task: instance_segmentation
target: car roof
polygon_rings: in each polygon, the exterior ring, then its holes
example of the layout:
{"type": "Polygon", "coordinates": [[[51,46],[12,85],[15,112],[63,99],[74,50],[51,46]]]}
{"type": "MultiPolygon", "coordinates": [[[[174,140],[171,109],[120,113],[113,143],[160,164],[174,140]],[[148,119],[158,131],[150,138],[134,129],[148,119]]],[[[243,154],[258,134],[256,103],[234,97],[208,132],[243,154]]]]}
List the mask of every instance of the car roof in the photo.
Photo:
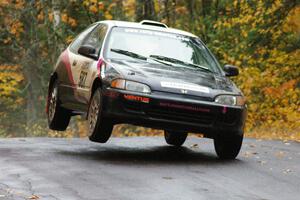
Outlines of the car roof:
{"type": "Polygon", "coordinates": [[[159,31],[170,33],[180,34],[185,36],[194,37],[198,37],[193,34],[185,31],[183,31],[178,29],[170,28],[163,24],[159,22],[144,20],[147,22],[153,23],[153,25],[151,25],[143,24],[144,21],[140,22],[141,23],[123,21],[111,20],[107,20],[103,21],[96,22],[98,23],[104,23],[110,26],[111,27],[121,27],[134,28],[138,28],[150,30],[159,31]],[[154,25],[157,23],[158,26],[154,25]]]}

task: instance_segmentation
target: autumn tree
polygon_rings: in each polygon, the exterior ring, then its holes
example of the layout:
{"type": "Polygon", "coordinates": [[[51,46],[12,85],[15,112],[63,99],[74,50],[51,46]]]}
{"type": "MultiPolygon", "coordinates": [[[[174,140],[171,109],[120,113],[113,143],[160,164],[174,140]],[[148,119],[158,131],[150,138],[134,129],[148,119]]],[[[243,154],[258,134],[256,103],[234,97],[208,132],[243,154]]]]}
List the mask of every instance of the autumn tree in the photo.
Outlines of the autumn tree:
{"type": "MultiPolygon", "coordinates": [[[[247,131],[259,137],[266,135],[279,138],[300,138],[300,109],[300,58],[300,6],[298,0],[258,0],[254,1],[240,0],[119,0],[85,0],[81,1],[71,0],[39,0],[35,1],[15,0],[2,0],[0,4],[0,72],[0,135],[11,136],[49,135],[58,137],[69,136],[82,136],[81,132],[84,128],[82,120],[76,119],[66,133],[50,133],[45,131],[47,126],[44,110],[46,99],[48,79],[59,54],[73,39],[80,32],[90,24],[102,20],[115,20],[140,21],[145,19],[161,21],[171,27],[177,28],[192,32],[197,35],[207,44],[223,65],[228,63],[238,66],[241,73],[234,81],[237,83],[247,97],[248,111],[247,131]]],[[[131,132],[141,133],[145,129],[129,128],[124,126],[117,129],[127,135],[131,132]]]]}

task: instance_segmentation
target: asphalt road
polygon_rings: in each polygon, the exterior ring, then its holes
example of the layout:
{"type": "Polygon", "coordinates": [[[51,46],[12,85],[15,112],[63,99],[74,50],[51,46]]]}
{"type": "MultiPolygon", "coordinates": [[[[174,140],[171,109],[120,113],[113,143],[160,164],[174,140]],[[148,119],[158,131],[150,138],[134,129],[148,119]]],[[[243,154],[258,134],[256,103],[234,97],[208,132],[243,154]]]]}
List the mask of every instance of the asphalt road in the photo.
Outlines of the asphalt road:
{"type": "Polygon", "coordinates": [[[171,200],[180,199],[184,200],[219,199],[243,199],[272,200],[276,199],[285,200],[300,199],[300,143],[276,141],[263,141],[251,139],[246,139],[238,159],[233,161],[220,161],[216,157],[211,140],[190,137],[182,148],[177,149],[166,145],[162,137],[138,137],[134,138],[111,138],[107,144],[99,144],[90,142],[86,139],[65,139],[31,138],[0,139],[0,200],[38,199],[47,200],[129,200],[133,199],[140,200],[171,200]]]}

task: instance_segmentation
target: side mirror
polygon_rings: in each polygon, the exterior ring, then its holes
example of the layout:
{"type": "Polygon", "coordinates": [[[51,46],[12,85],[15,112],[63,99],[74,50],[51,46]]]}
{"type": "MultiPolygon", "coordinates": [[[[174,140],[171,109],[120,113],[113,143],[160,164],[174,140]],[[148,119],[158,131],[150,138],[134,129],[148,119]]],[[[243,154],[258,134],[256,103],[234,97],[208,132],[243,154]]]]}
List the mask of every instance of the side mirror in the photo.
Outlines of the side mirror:
{"type": "Polygon", "coordinates": [[[239,71],[237,67],[236,66],[228,65],[228,64],[224,66],[224,69],[226,76],[230,77],[228,76],[237,76],[239,73],[239,71]]]}
{"type": "Polygon", "coordinates": [[[90,58],[95,59],[96,59],[97,61],[98,57],[96,54],[96,49],[93,47],[88,45],[84,45],[82,46],[78,49],[78,53],[82,55],[90,58]]]}

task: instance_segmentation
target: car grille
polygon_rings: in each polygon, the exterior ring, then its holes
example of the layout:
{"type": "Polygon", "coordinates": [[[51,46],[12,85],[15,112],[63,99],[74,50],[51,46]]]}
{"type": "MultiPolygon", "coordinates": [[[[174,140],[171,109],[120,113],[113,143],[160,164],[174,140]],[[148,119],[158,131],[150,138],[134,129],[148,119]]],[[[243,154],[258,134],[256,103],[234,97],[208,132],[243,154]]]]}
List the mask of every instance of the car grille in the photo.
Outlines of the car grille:
{"type": "Polygon", "coordinates": [[[151,117],[154,118],[159,119],[174,120],[172,121],[186,122],[204,124],[208,125],[214,122],[214,116],[212,113],[202,112],[193,112],[180,109],[169,108],[160,106],[152,106],[147,108],[145,112],[151,117]]]}

